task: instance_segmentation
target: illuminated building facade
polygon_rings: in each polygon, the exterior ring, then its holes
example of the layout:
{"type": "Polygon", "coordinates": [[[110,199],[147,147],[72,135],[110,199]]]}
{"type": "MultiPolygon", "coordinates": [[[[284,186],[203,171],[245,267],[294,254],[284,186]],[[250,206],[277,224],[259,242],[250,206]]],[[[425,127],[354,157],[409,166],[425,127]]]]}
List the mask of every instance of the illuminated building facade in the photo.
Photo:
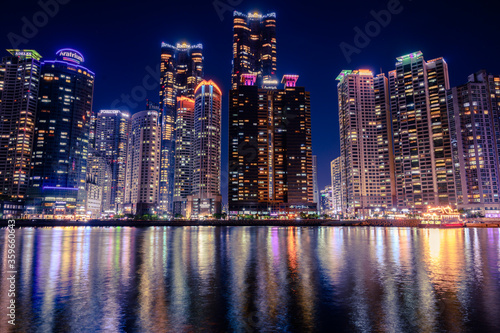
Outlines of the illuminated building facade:
{"type": "Polygon", "coordinates": [[[278,85],[276,66],[276,13],[270,13],[263,15],[256,13],[245,14],[235,11],[233,17],[233,48],[232,89],[236,89],[241,83],[241,76],[244,74],[251,74],[256,75],[257,81],[257,86],[261,88],[275,89],[278,85]]]}
{"type": "Polygon", "coordinates": [[[455,205],[455,186],[449,134],[448,117],[446,101],[446,91],[449,87],[448,68],[443,58],[425,61],[420,51],[397,58],[396,69],[389,73],[389,80],[390,98],[394,144],[395,178],[397,201],[397,207],[401,209],[410,209],[418,211],[425,210],[428,205],[455,205]]]}
{"type": "Polygon", "coordinates": [[[329,185],[324,187],[324,189],[320,191],[319,198],[319,203],[318,205],[320,214],[331,215],[332,213],[332,195],[333,195],[332,191],[332,187],[329,185]]]}
{"type": "Polygon", "coordinates": [[[229,122],[229,179],[228,190],[229,210],[231,215],[247,214],[276,215],[302,211],[316,212],[313,195],[312,152],[311,141],[310,98],[305,88],[296,86],[298,75],[285,75],[282,82],[284,89],[260,89],[256,84],[256,74],[246,74],[241,76],[243,84],[230,91],[229,122]]]}
{"type": "Polygon", "coordinates": [[[374,77],[375,116],[377,124],[377,150],[380,163],[379,167],[380,195],[385,198],[381,201],[383,210],[396,206],[395,168],[393,144],[392,121],[390,109],[390,105],[388,81],[387,77],[383,74],[379,74],[374,77]]]}
{"type": "Polygon", "coordinates": [[[472,81],[477,80],[485,83],[487,86],[489,97],[491,101],[491,111],[493,114],[493,127],[494,131],[497,154],[500,159],[500,76],[488,74],[484,70],[475,74],[476,78],[471,75],[469,77],[469,81],[474,82],[472,81]]]}
{"type": "Polygon", "coordinates": [[[341,174],[342,176],[341,167],[341,159],[342,158],[338,157],[331,161],[330,165],[331,173],[332,205],[332,209],[331,214],[336,215],[341,214],[342,210],[342,185],[343,187],[342,181],[341,174]]]}
{"type": "Polygon", "coordinates": [[[338,82],[339,119],[340,129],[340,143],[341,147],[340,165],[342,184],[342,212],[348,216],[365,217],[371,215],[373,211],[391,209],[392,205],[391,176],[391,159],[389,153],[389,144],[388,140],[390,127],[388,121],[386,92],[387,80],[383,74],[374,77],[371,71],[362,69],[353,71],[343,70],[337,78],[338,82]]]}
{"type": "Polygon", "coordinates": [[[35,122],[40,75],[40,56],[35,50],[7,50],[11,55],[3,58],[0,64],[0,201],[7,200],[25,200],[28,189],[35,128],[35,122]]]}
{"type": "Polygon", "coordinates": [[[125,206],[128,206],[123,210],[128,213],[140,215],[157,213],[158,197],[158,190],[160,163],[159,157],[160,151],[160,140],[159,115],[157,111],[153,110],[146,110],[134,114],[131,118],[130,132],[128,136],[127,155],[125,186],[125,206]]]}
{"type": "Polygon", "coordinates": [[[259,190],[263,191],[270,185],[259,182],[259,164],[263,165],[263,175],[267,170],[267,158],[259,156],[259,145],[263,145],[267,140],[267,136],[272,134],[267,132],[267,91],[260,91],[255,84],[256,75],[248,75],[241,78],[249,78],[245,85],[241,85],[230,91],[229,108],[229,171],[228,194],[228,206],[230,215],[236,215],[245,210],[256,212],[265,208],[259,206],[259,201],[264,201],[267,197],[259,197],[259,190]]]}
{"type": "Polygon", "coordinates": [[[317,155],[312,155],[312,170],[313,178],[312,176],[313,182],[313,202],[317,204],[317,210],[320,211],[320,195],[318,186],[317,169],[317,155]]]}
{"type": "Polygon", "coordinates": [[[87,196],[86,209],[85,209],[87,216],[91,216],[93,218],[99,218],[101,214],[102,202],[102,186],[98,184],[98,178],[102,172],[102,170],[100,166],[101,158],[100,154],[96,151],[95,146],[96,122],[97,119],[95,111],[91,115],[89,129],[89,142],[87,160],[87,171],[86,184],[87,196]]]}
{"type": "Polygon", "coordinates": [[[92,105],[94,82],[94,73],[81,65],[84,61],[83,55],[79,52],[71,49],[62,49],[56,53],[56,60],[47,60],[42,62],[35,132],[35,140],[32,160],[31,187],[29,193],[37,213],[53,215],[85,214],[86,201],[87,197],[86,192],[87,160],[89,141],[89,130],[92,111],[92,105]]]}
{"type": "Polygon", "coordinates": [[[118,212],[124,203],[127,148],[127,144],[128,134],[130,130],[130,115],[126,112],[115,110],[100,110],[97,114],[95,123],[94,142],[95,155],[99,157],[97,178],[97,182],[102,188],[103,197],[102,206],[103,212],[118,212]]]}
{"type": "Polygon", "coordinates": [[[192,194],[193,184],[193,162],[195,158],[194,151],[194,140],[195,136],[194,127],[194,116],[195,100],[182,96],[177,98],[177,115],[175,123],[176,133],[175,152],[174,195],[174,216],[186,216],[186,209],[188,196],[192,194]]]}
{"type": "Polygon", "coordinates": [[[173,209],[175,157],[175,125],[177,97],[184,96],[193,99],[196,86],[203,80],[203,48],[202,44],[192,45],[185,43],[174,45],[162,43],[161,48],[160,83],[160,92],[161,156],[159,196],[159,209],[161,212],[172,213],[173,209]]]}
{"type": "Polygon", "coordinates": [[[101,216],[103,198],[102,195],[103,187],[98,184],[96,178],[89,175],[86,181],[86,189],[87,195],[86,206],[85,211],[88,218],[95,219],[100,218],[101,216]]]}
{"type": "MultiPolygon", "coordinates": [[[[103,178],[103,183],[105,178],[111,176],[111,165],[109,164],[103,163],[104,158],[100,152],[96,151],[92,141],[90,141],[89,144],[87,160],[87,177],[86,181],[87,197],[87,207],[85,210],[86,214],[96,218],[100,216],[102,207],[103,191],[104,185],[98,181],[103,178]],[[97,204],[96,200],[99,200],[99,212],[96,211],[97,204]]],[[[91,127],[96,125],[91,123],[91,127]]]]}
{"type": "Polygon", "coordinates": [[[457,208],[487,217],[500,217],[499,184],[500,171],[498,153],[496,149],[495,134],[495,116],[498,105],[494,105],[498,100],[498,93],[492,83],[500,83],[500,78],[483,71],[470,75],[468,83],[451,89],[447,93],[447,97],[454,169],[454,175],[456,187],[457,208]]]}
{"type": "Polygon", "coordinates": [[[222,93],[220,89],[212,80],[204,81],[199,84],[195,90],[194,125],[194,132],[192,153],[193,165],[193,172],[192,193],[188,198],[187,216],[193,218],[210,217],[214,214],[220,214],[222,207],[222,198],[220,193],[221,179],[221,113],[222,93]]]}

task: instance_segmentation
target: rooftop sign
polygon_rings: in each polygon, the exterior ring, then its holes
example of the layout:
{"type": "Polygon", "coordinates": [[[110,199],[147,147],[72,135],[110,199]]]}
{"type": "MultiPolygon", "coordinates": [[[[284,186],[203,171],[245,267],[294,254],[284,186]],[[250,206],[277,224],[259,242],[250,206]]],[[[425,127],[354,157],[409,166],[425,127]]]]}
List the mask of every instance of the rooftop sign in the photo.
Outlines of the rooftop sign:
{"type": "Polygon", "coordinates": [[[397,59],[397,61],[401,62],[405,60],[419,57],[423,55],[424,54],[420,51],[416,51],[418,52],[415,52],[395,58],[397,59]]]}
{"type": "Polygon", "coordinates": [[[36,51],[34,50],[29,50],[11,49],[6,50],[13,55],[18,57],[21,58],[33,58],[39,60],[43,57],[36,51]]]}
{"type": "Polygon", "coordinates": [[[71,62],[78,64],[84,62],[84,58],[82,54],[78,51],[72,49],[66,48],[68,49],[63,49],[59,50],[56,54],[61,60],[71,62]]]}

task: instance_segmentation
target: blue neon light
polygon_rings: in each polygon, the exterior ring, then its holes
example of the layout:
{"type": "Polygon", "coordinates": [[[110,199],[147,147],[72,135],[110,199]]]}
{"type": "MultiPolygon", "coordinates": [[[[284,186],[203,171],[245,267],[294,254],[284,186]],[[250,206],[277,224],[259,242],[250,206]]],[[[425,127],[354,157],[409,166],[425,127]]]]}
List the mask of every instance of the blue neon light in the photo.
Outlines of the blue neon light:
{"type": "Polygon", "coordinates": [[[45,186],[41,189],[46,190],[76,190],[77,192],[78,188],[64,187],[62,187],[46,186],[45,186]]]}

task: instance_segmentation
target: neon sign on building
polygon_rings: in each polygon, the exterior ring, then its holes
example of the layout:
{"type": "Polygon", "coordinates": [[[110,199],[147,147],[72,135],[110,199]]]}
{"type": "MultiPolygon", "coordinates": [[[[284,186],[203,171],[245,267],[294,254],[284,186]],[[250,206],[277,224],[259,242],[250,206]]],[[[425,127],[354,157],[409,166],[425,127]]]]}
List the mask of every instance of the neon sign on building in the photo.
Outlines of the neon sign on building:
{"type": "Polygon", "coordinates": [[[73,49],[60,49],[56,54],[57,56],[61,58],[61,60],[72,62],[78,64],[84,62],[84,58],[82,54],[80,52],[73,49]]]}

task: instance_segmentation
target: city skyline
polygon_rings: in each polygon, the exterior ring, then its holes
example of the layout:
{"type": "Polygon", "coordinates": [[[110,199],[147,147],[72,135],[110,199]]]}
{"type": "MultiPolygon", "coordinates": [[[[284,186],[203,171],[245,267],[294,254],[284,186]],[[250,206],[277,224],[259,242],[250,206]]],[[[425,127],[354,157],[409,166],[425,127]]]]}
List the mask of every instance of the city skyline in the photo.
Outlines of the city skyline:
{"type": "MultiPolygon", "coordinates": [[[[186,150],[188,173],[181,172],[191,187],[183,196],[184,216],[200,216],[202,208],[209,208],[210,214],[221,214],[221,113],[222,91],[212,80],[201,82],[194,88],[197,78],[174,80],[172,86],[182,91],[182,81],[191,82],[192,89],[187,85],[186,95],[195,97],[196,102],[181,95],[176,101],[189,100],[194,119],[168,127],[160,118],[160,106],[148,101],[147,110],[133,115],[132,120],[143,113],[155,112],[150,125],[138,118],[139,133],[129,132],[129,114],[116,110],[91,111],[95,74],[82,65],[85,60],[81,53],[73,49],[60,49],[55,59],[38,62],[39,54],[34,50],[7,50],[11,55],[3,58],[1,66],[3,137],[9,139],[2,147],[2,153],[17,151],[33,152],[30,172],[22,171],[23,163],[28,165],[31,154],[14,158],[8,155],[3,163],[31,180],[26,192],[27,204],[34,214],[90,214],[98,200],[103,213],[165,214],[160,199],[161,142],[145,149],[150,139],[159,140],[165,130],[178,140],[174,150],[186,150]],[[33,128],[21,118],[35,111],[25,100],[31,92],[36,98],[41,80],[33,128]],[[114,120],[108,114],[120,115],[122,121],[114,120]],[[184,141],[181,133],[185,125],[188,131],[184,141]],[[139,164],[150,160],[155,166],[139,164]],[[128,198],[122,200],[125,185],[128,198]],[[175,134],[177,126],[181,130],[179,138],[175,134]],[[126,182],[123,166],[127,163],[126,182]]],[[[375,76],[368,69],[342,70],[337,79],[341,150],[340,162],[342,214],[359,218],[393,210],[421,212],[429,206],[449,206],[473,210],[489,217],[498,216],[498,131],[500,78],[483,70],[469,75],[467,84],[450,88],[447,62],[441,57],[426,61],[421,50],[396,58],[396,69],[375,76]],[[466,171],[468,176],[461,182],[460,178],[466,171]]],[[[277,214],[309,211],[313,200],[316,183],[316,158],[311,151],[310,93],[296,84],[299,75],[283,75],[283,89],[257,81],[261,68],[246,68],[230,97],[230,128],[229,215],[246,214],[277,214]]],[[[183,120],[176,115],[185,106],[174,105],[172,120],[183,120]]],[[[8,172],[4,171],[6,181],[23,184],[8,172]]],[[[12,193],[8,196],[15,200],[24,198],[22,193],[12,193]]],[[[255,50],[258,55],[257,63],[266,56],[255,50]]],[[[334,172],[332,163],[332,187],[335,188],[334,172]]],[[[235,28],[241,23],[235,14],[235,28]]],[[[186,73],[182,64],[176,71],[186,73]]],[[[237,48],[245,50],[248,45],[242,44],[237,48]]]]}
{"type": "MultiPolygon", "coordinates": [[[[336,86],[335,77],[344,68],[369,68],[377,75],[381,66],[384,72],[394,68],[394,57],[420,49],[424,54],[443,56],[449,64],[451,86],[462,84],[467,76],[483,68],[494,74],[500,73],[500,65],[495,59],[489,43],[477,43],[474,51],[461,48],[461,40],[474,37],[480,41],[491,41],[494,33],[485,28],[494,11],[488,10],[488,4],[479,5],[460,3],[455,9],[440,3],[433,4],[433,12],[429,12],[425,2],[400,1],[402,12],[393,15],[389,24],[381,29],[378,35],[370,38],[370,43],[351,56],[351,64],[347,61],[338,45],[343,42],[354,45],[355,27],[363,29],[367,23],[375,20],[370,13],[387,9],[388,1],[364,3],[342,3],[332,10],[319,2],[306,3],[294,2],[285,7],[273,1],[264,4],[257,2],[242,2],[232,8],[244,13],[257,9],[261,14],[271,10],[277,14],[277,36],[278,78],[287,73],[301,74],[300,83],[311,91],[313,153],[318,155],[319,189],[329,183],[329,162],[339,155],[337,109],[328,101],[336,86]],[[422,25],[406,25],[406,21],[414,17],[424,17],[442,29],[454,25],[454,33],[444,38],[432,33],[432,29],[422,25]],[[331,64],[325,72],[318,72],[313,47],[318,47],[331,64]],[[483,20],[477,25],[456,24],[480,15],[483,20]],[[404,28],[405,41],[396,38],[404,28]],[[283,55],[290,52],[297,56],[287,59],[283,55]],[[338,15],[338,13],[355,13],[358,15],[338,15]]],[[[149,100],[156,100],[159,84],[151,77],[157,74],[159,44],[163,41],[174,43],[185,41],[204,44],[206,78],[214,78],[226,97],[230,88],[231,38],[232,10],[222,11],[222,21],[212,2],[196,2],[196,10],[187,11],[193,4],[174,3],[168,15],[157,23],[140,25],[145,19],[141,18],[134,22],[134,32],[127,28],[120,33],[121,24],[111,26],[100,12],[112,9],[118,15],[130,15],[126,13],[144,13],[147,4],[129,7],[117,6],[112,2],[101,5],[100,11],[93,2],[82,3],[75,1],[59,6],[57,14],[32,37],[17,47],[37,50],[45,59],[62,47],[69,46],[84,53],[87,65],[96,72],[96,90],[93,110],[123,108],[132,114],[144,109],[145,100],[129,99],[135,107],[129,107],[121,100],[121,94],[130,95],[134,88],[143,87],[149,100]],[[91,28],[81,28],[74,24],[81,21],[84,17],[95,18],[91,28]],[[117,52],[121,54],[109,62],[104,60],[117,52]],[[128,46],[136,46],[125,53],[120,50],[128,46]],[[127,38],[128,33],[142,38],[127,38]]],[[[25,8],[18,4],[9,3],[2,15],[3,22],[9,27],[2,38],[6,49],[11,47],[7,34],[11,32],[22,37],[23,15],[31,22],[33,14],[43,9],[34,2],[32,7],[25,8]]],[[[227,170],[227,132],[222,132],[222,168],[227,170]]],[[[228,102],[223,99],[223,128],[227,128],[228,102]]],[[[148,19],[154,20],[161,14],[148,11],[148,19]]],[[[142,89],[135,89],[137,96],[142,94],[142,89]]]]}
{"type": "Polygon", "coordinates": [[[500,68],[495,24],[500,6],[492,1],[364,0],[334,2],[291,0],[225,0],[161,1],[32,0],[3,3],[0,22],[7,29],[0,34],[0,225],[1,289],[0,306],[4,311],[0,332],[18,331],[249,332],[356,332],[456,332],[500,332],[500,191],[500,68]]]}

